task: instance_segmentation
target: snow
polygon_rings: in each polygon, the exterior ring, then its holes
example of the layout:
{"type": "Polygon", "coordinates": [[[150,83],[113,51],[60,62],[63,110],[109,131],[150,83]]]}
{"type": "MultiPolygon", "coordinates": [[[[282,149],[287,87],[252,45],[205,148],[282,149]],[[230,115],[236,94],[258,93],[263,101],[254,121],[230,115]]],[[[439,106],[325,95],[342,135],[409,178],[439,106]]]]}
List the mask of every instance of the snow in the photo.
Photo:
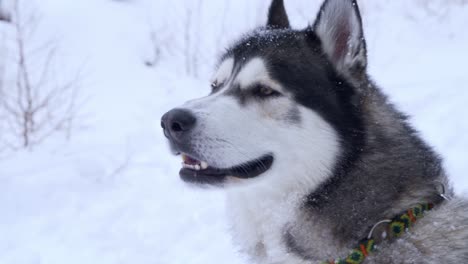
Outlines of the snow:
{"type": "MultiPolygon", "coordinates": [[[[58,134],[31,150],[0,154],[0,263],[11,264],[55,263],[144,264],[215,263],[238,264],[246,262],[236,252],[227,231],[222,191],[214,189],[198,189],[184,184],[178,178],[180,160],[170,155],[159,125],[160,116],[169,109],[191,98],[208,94],[210,72],[217,56],[228,42],[266,20],[267,1],[201,1],[200,13],[196,12],[194,1],[181,1],[42,0],[34,5],[41,14],[37,44],[55,36],[59,39],[63,69],[70,72],[75,66],[84,65],[85,76],[83,90],[86,100],[81,112],[79,125],[73,132],[71,142],[58,134]],[[190,48],[201,54],[197,63],[197,78],[185,74],[185,63],[183,50],[185,6],[192,8],[194,19],[190,48]],[[161,60],[153,67],[147,67],[144,62],[154,56],[149,34],[154,28],[163,42],[161,60]]],[[[465,104],[468,100],[468,76],[466,70],[468,38],[465,27],[468,23],[468,6],[436,0],[427,6],[421,1],[368,1],[362,5],[369,53],[371,75],[396,104],[411,116],[411,121],[421,133],[445,158],[445,165],[459,194],[468,190],[466,150],[468,146],[468,119],[465,104]]],[[[293,26],[303,27],[314,18],[318,1],[286,1],[293,26]]],[[[7,26],[0,23],[0,32],[7,26]]]]}

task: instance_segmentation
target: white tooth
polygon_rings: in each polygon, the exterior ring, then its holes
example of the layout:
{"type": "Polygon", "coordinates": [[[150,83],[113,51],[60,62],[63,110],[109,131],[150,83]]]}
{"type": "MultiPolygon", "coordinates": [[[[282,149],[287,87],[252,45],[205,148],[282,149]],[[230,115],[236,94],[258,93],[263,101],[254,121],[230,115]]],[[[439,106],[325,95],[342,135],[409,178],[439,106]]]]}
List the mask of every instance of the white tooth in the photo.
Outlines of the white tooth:
{"type": "Polygon", "coordinates": [[[195,170],[200,170],[201,169],[200,165],[195,165],[194,168],[195,166],[195,170]]]}
{"type": "Polygon", "coordinates": [[[205,170],[206,169],[208,168],[208,164],[207,163],[203,161],[202,163],[201,161],[201,169],[205,170]]]}

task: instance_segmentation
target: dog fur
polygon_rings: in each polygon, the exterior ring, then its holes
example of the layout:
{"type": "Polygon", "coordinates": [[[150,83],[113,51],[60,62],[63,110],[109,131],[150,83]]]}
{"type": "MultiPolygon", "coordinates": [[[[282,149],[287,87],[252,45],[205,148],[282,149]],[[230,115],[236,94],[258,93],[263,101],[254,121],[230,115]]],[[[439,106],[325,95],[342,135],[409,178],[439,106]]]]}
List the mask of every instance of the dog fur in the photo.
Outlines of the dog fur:
{"type": "MultiPolygon", "coordinates": [[[[282,0],[273,0],[269,13],[267,26],[253,31],[234,44],[221,58],[217,71],[213,78],[213,92],[209,96],[188,102],[180,107],[196,120],[190,130],[178,129],[185,134],[168,138],[175,152],[187,154],[216,168],[229,168],[270,155],[274,158],[272,165],[259,176],[247,179],[230,175],[207,182],[227,188],[227,204],[233,237],[241,249],[254,263],[295,264],[315,263],[346,256],[377,222],[384,219],[390,219],[419,203],[426,202],[436,204],[435,209],[431,211],[401,238],[380,240],[377,252],[364,263],[468,263],[468,202],[460,197],[447,201],[440,196],[443,188],[446,196],[454,197],[439,157],[407,122],[407,118],[392,105],[367,74],[367,52],[359,10],[356,0],[326,0],[312,26],[302,30],[292,30],[282,0]]],[[[166,115],[163,119],[165,134],[173,123],[166,115]]],[[[195,172],[189,182],[197,182],[199,173],[195,172]]],[[[377,229],[375,235],[379,237],[384,231],[377,229]]]]}

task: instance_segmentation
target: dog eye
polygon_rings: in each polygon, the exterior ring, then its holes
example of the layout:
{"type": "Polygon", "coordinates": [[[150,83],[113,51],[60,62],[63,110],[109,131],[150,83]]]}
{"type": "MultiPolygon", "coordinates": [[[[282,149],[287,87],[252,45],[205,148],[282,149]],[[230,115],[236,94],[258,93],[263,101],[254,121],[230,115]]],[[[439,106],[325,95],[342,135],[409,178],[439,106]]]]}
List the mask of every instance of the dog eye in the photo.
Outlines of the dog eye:
{"type": "Polygon", "coordinates": [[[211,83],[211,87],[212,93],[216,92],[222,85],[223,84],[220,84],[216,81],[215,81],[211,83]]]}
{"type": "Polygon", "coordinates": [[[257,96],[264,97],[280,96],[281,94],[275,90],[267,86],[263,85],[258,85],[254,90],[254,92],[257,96]]]}

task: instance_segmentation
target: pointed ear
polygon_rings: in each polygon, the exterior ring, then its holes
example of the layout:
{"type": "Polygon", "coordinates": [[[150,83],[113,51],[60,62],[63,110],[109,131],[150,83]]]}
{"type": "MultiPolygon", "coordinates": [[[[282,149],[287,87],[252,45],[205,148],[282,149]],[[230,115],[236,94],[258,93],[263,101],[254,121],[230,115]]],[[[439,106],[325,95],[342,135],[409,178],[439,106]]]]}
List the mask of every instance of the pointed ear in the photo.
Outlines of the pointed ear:
{"type": "Polygon", "coordinates": [[[270,6],[269,11],[268,18],[267,27],[272,28],[281,29],[290,28],[289,20],[286,11],[283,0],[273,0],[270,6]]]}
{"type": "Polygon", "coordinates": [[[353,76],[365,72],[367,65],[366,45],[363,33],[361,18],[356,0],[326,0],[322,6],[313,27],[314,32],[318,36],[322,43],[322,47],[324,51],[335,66],[338,71],[345,74],[353,76]]]}

